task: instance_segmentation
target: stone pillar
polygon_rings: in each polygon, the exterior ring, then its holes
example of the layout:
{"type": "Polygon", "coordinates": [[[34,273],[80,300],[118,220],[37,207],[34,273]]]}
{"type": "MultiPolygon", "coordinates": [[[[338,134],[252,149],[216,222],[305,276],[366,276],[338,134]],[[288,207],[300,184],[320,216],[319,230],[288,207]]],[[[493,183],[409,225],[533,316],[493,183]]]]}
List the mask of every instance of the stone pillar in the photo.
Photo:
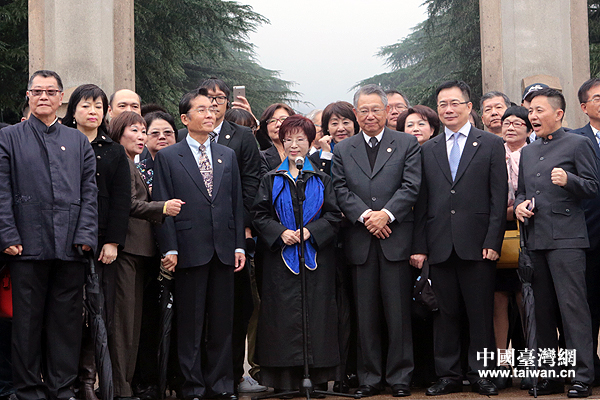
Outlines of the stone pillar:
{"type": "Polygon", "coordinates": [[[30,74],[40,69],[54,70],[61,76],[65,90],[64,102],[68,102],[68,97],[74,88],[84,83],[93,83],[101,87],[109,96],[116,90],[124,88],[135,90],[134,14],[134,0],[29,0],[29,66],[30,74]]]}
{"type": "Polygon", "coordinates": [[[522,92],[522,79],[537,75],[547,75],[557,78],[567,102],[565,125],[575,129],[587,123],[587,118],[581,111],[577,97],[578,87],[590,77],[587,0],[546,0],[542,3],[518,0],[480,0],[480,10],[483,92],[497,90],[506,93],[513,102],[520,104],[522,92]]]}

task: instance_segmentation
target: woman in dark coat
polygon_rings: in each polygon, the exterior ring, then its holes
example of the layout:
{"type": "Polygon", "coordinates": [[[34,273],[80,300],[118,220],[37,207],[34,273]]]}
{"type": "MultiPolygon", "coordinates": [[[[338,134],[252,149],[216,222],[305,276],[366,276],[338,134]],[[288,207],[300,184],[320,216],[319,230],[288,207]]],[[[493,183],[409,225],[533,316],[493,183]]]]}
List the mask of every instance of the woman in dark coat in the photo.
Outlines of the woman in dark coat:
{"type": "MultiPolygon", "coordinates": [[[[257,255],[262,265],[261,306],[258,325],[256,354],[260,365],[262,383],[280,390],[298,389],[303,373],[303,350],[301,284],[299,273],[298,247],[300,240],[300,230],[296,230],[299,207],[296,195],[296,179],[299,173],[295,165],[296,158],[306,156],[316,132],[313,123],[305,117],[296,114],[282,122],[279,136],[284,146],[287,157],[279,167],[264,176],[253,207],[254,225],[258,233],[257,255]]],[[[340,362],[337,329],[337,312],[335,294],[335,254],[333,245],[341,215],[337,205],[330,177],[317,170],[306,158],[303,169],[307,199],[304,206],[306,268],[308,313],[308,355],[312,381],[317,384],[336,379],[336,368],[340,362]]]]}
{"type": "MultiPolygon", "coordinates": [[[[77,129],[86,135],[92,146],[96,157],[96,183],[98,187],[98,225],[99,229],[97,263],[100,274],[105,277],[104,270],[113,268],[110,264],[116,259],[118,251],[124,248],[128,225],[128,219],[131,200],[131,185],[129,168],[125,151],[121,145],[112,141],[107,132],[106,118],[108,106],[107,96],[98,86],[91,84],[79,85],[71,95],[62,124],[77,129]]],[[[79,380],[81,384],[79,398],[86,400],[97,400],[94,391],[96,376],[93,339],[88,327],[84,326],[84,330],[80,360],[79,380]]],[[[113,286],[104,284],[103,287],[108,311],[114,303],[113,286]]],[[[110,311],[107,315],[107,324],[112,323],[112,314],[110,311]]]]}
{"type": "Polygon", "coordinates": [[[259,129],[256,132],[256,138],[259,144],[261,159],[261,166],[260,175],[261,177],[281,164],[285,157],[283,144],[279,138],[279,131],[281,126],[285,119],[296,113],[287,105],[282,103],[276,103],[269,106],[263,113],[260,119],[259,129]]]}

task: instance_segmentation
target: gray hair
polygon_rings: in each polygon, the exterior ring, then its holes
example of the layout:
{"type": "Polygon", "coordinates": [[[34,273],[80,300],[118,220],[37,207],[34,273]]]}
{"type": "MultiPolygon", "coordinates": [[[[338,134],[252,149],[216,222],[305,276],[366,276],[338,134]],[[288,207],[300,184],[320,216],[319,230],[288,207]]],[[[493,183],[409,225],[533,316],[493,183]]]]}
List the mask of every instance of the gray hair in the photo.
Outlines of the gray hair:
{"type": "Polygon", "coordinates": [[[358,89],[354,95],[353,102],[354,108],[357,108],[357,104],[360,96],[367,95],[375,94],[379,95],[384,106],[388,106],[388,101],[387,96],[383,89],[378,85],[372,84],[368,84],[363,86],[358,89]]]}
{"type": "Polygon", "coordinates": [[[34,78],[38,76],[42,76],[43,78],[47,78],[51,77],[55,78],[57,82],[58,88],[62,93],[63,89],[63,86],[62,81],[60,77],[56,72],[49,70],[38,70],[32,74],[28,82],[27,89],[27,91],[31,89],[34,78]]]}
{"type": "Polygon", "coordinates": [[[400,95],[404,100],[405,103],[408,109],[409,107],[410,109],[411,105],[406,95],[403,93],[397,90],[393,89],[387,89],[389,90],[385,90],[386,95],[388,96],[396,94],[400,95]]]}
{"type": "Polygon", "coordinates": [[[317,109],[310,111],[307,115],[306,113],[306,118],[310,119],[314,124],[314,120],[318,114],[323,112],[323,110],[321,109],[317,109]]]}
{"type": "Polygon", "coordinates": [[[488,100],[495,97],[502,97],[507,108],[511,107],[511,102],[508,96],[505,94],[501,92],[497,91],[490,91],[482,96],[480,100],[480,110],[482,110],[484,101],[488,100]]]}

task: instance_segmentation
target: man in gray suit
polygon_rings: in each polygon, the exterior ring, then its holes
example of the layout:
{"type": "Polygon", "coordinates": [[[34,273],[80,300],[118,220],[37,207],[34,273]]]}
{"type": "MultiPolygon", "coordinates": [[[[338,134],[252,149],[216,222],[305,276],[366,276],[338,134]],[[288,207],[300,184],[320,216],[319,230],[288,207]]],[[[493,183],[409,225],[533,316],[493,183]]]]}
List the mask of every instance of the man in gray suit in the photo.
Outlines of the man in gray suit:
{"type": "MultiPolygon", "coordinates": [[[[527,244],[535,270],[533,285],[536,306],[537,342],[538,348],[556,350],[558,346],[557,327],[557,316],[560,309],[567,351],[575,350],[574,375],[568,397],[587,397],[593,393],[591,389],[594,377],[590,311],[586,300],[585,261],[585,248],[589,247],[588,237],[582,200],[595,198],[598,190],[596,155],[591,141],[584,136],[565,132],[562,127],[565,105],[564,95],[554,89],[547,88],[537,91],[532,95],[529,110],[529,117],[538,139],[523,149],[519,169],[519,182],[515,205],[516,216],[522,222],[529,218],[527,229],[527,244]]],[[[565,383],[557,379],[544,379],[538,388],[538,394],[563,393],[565,383]]],[[[556,363],[541,363],[541,368],[559,370],[561,363],[559,358],[556,363]]]]}
{"type": "Polygon", "coordinates": [[[365,397],[377,395],[386,383],[392,387],[393,396],[400,397],[411,395],[409,386],[413,368],[412,342],[410,320],[410,308],[412,281],[411,271],[408,261],[410,254],[413,223],[414,219],[412,209],[419,193],[421,168],[420,147],[415,137],[402,132],[397,132],[385,127],[388,108],[386,95],[377,85],[368,85],[359,89],[354,96],[354,111],[362,132],[335,145],[332,167],[334,189],[341,209],[352,225],[345,233],[347,256],[352,268],[358,324],[358,378],[361,386],[356,393],[365,397]],[[386,326],[389,345],[386,350],[382,344],[386,326]]]}

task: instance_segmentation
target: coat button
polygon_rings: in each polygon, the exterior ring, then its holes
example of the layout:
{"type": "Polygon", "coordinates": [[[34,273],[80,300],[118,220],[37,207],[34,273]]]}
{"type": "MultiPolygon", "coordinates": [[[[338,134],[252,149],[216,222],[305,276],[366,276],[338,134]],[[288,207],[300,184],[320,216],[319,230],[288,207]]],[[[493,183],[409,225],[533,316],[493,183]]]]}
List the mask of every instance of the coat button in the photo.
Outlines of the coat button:
{"type": "Polygon", "coordinates": [[[456,213],[455,210],[451,210],[451,214],[454,215],[456,213]]]}
{"type": "Polygon", "coordinates": [[[102,143],[100,143],[99,142],[98,147],[102,147],[102,143]]]}
{"type": "Polygon", "coordinates": [[[535,193],[539,195],[541,192],[540,190],[536,190],[536,192],[535,193]]]}
{"type": "Polygon", "coordinates": [[[539,160],[541,161],[545,160],[544,159],[543,155],[542,158],[541,156],[539,160]]]}
{"type": "Polygon", "coordinates": [[[100,176],[100,173],[95,174],[98,176],[100,176]]]}
{"type": "Polygon", "coordinates": [[[567,214],[569,211],[570,213],[570,209],[566,209],[567,214]]]}
{"type": "Polygon", "coordinates": [[[376,201],[377,200],[376,197],[372,197],[372,201],[376,201]]]}
{"type": "Polygon", "coordinates": [[[542,175],[539,173],[537,173],[536,176],[539,177],[542,175]]]}
{"type": "Polygon", "coordinates": [[[215,208],[215,205],[213,204],[211,204],[211,208],[215,208]]]}
{"type": "Polygon", "coordinates": [[[101,156],[99,155],[98,154],[97,159],[101,159],[101,156]]]}
{"type": "Polygon", "coordinates": [[[451,194],[455,194],[456,193],[454,189],[453,188],[450,192],[451,194]]]}

